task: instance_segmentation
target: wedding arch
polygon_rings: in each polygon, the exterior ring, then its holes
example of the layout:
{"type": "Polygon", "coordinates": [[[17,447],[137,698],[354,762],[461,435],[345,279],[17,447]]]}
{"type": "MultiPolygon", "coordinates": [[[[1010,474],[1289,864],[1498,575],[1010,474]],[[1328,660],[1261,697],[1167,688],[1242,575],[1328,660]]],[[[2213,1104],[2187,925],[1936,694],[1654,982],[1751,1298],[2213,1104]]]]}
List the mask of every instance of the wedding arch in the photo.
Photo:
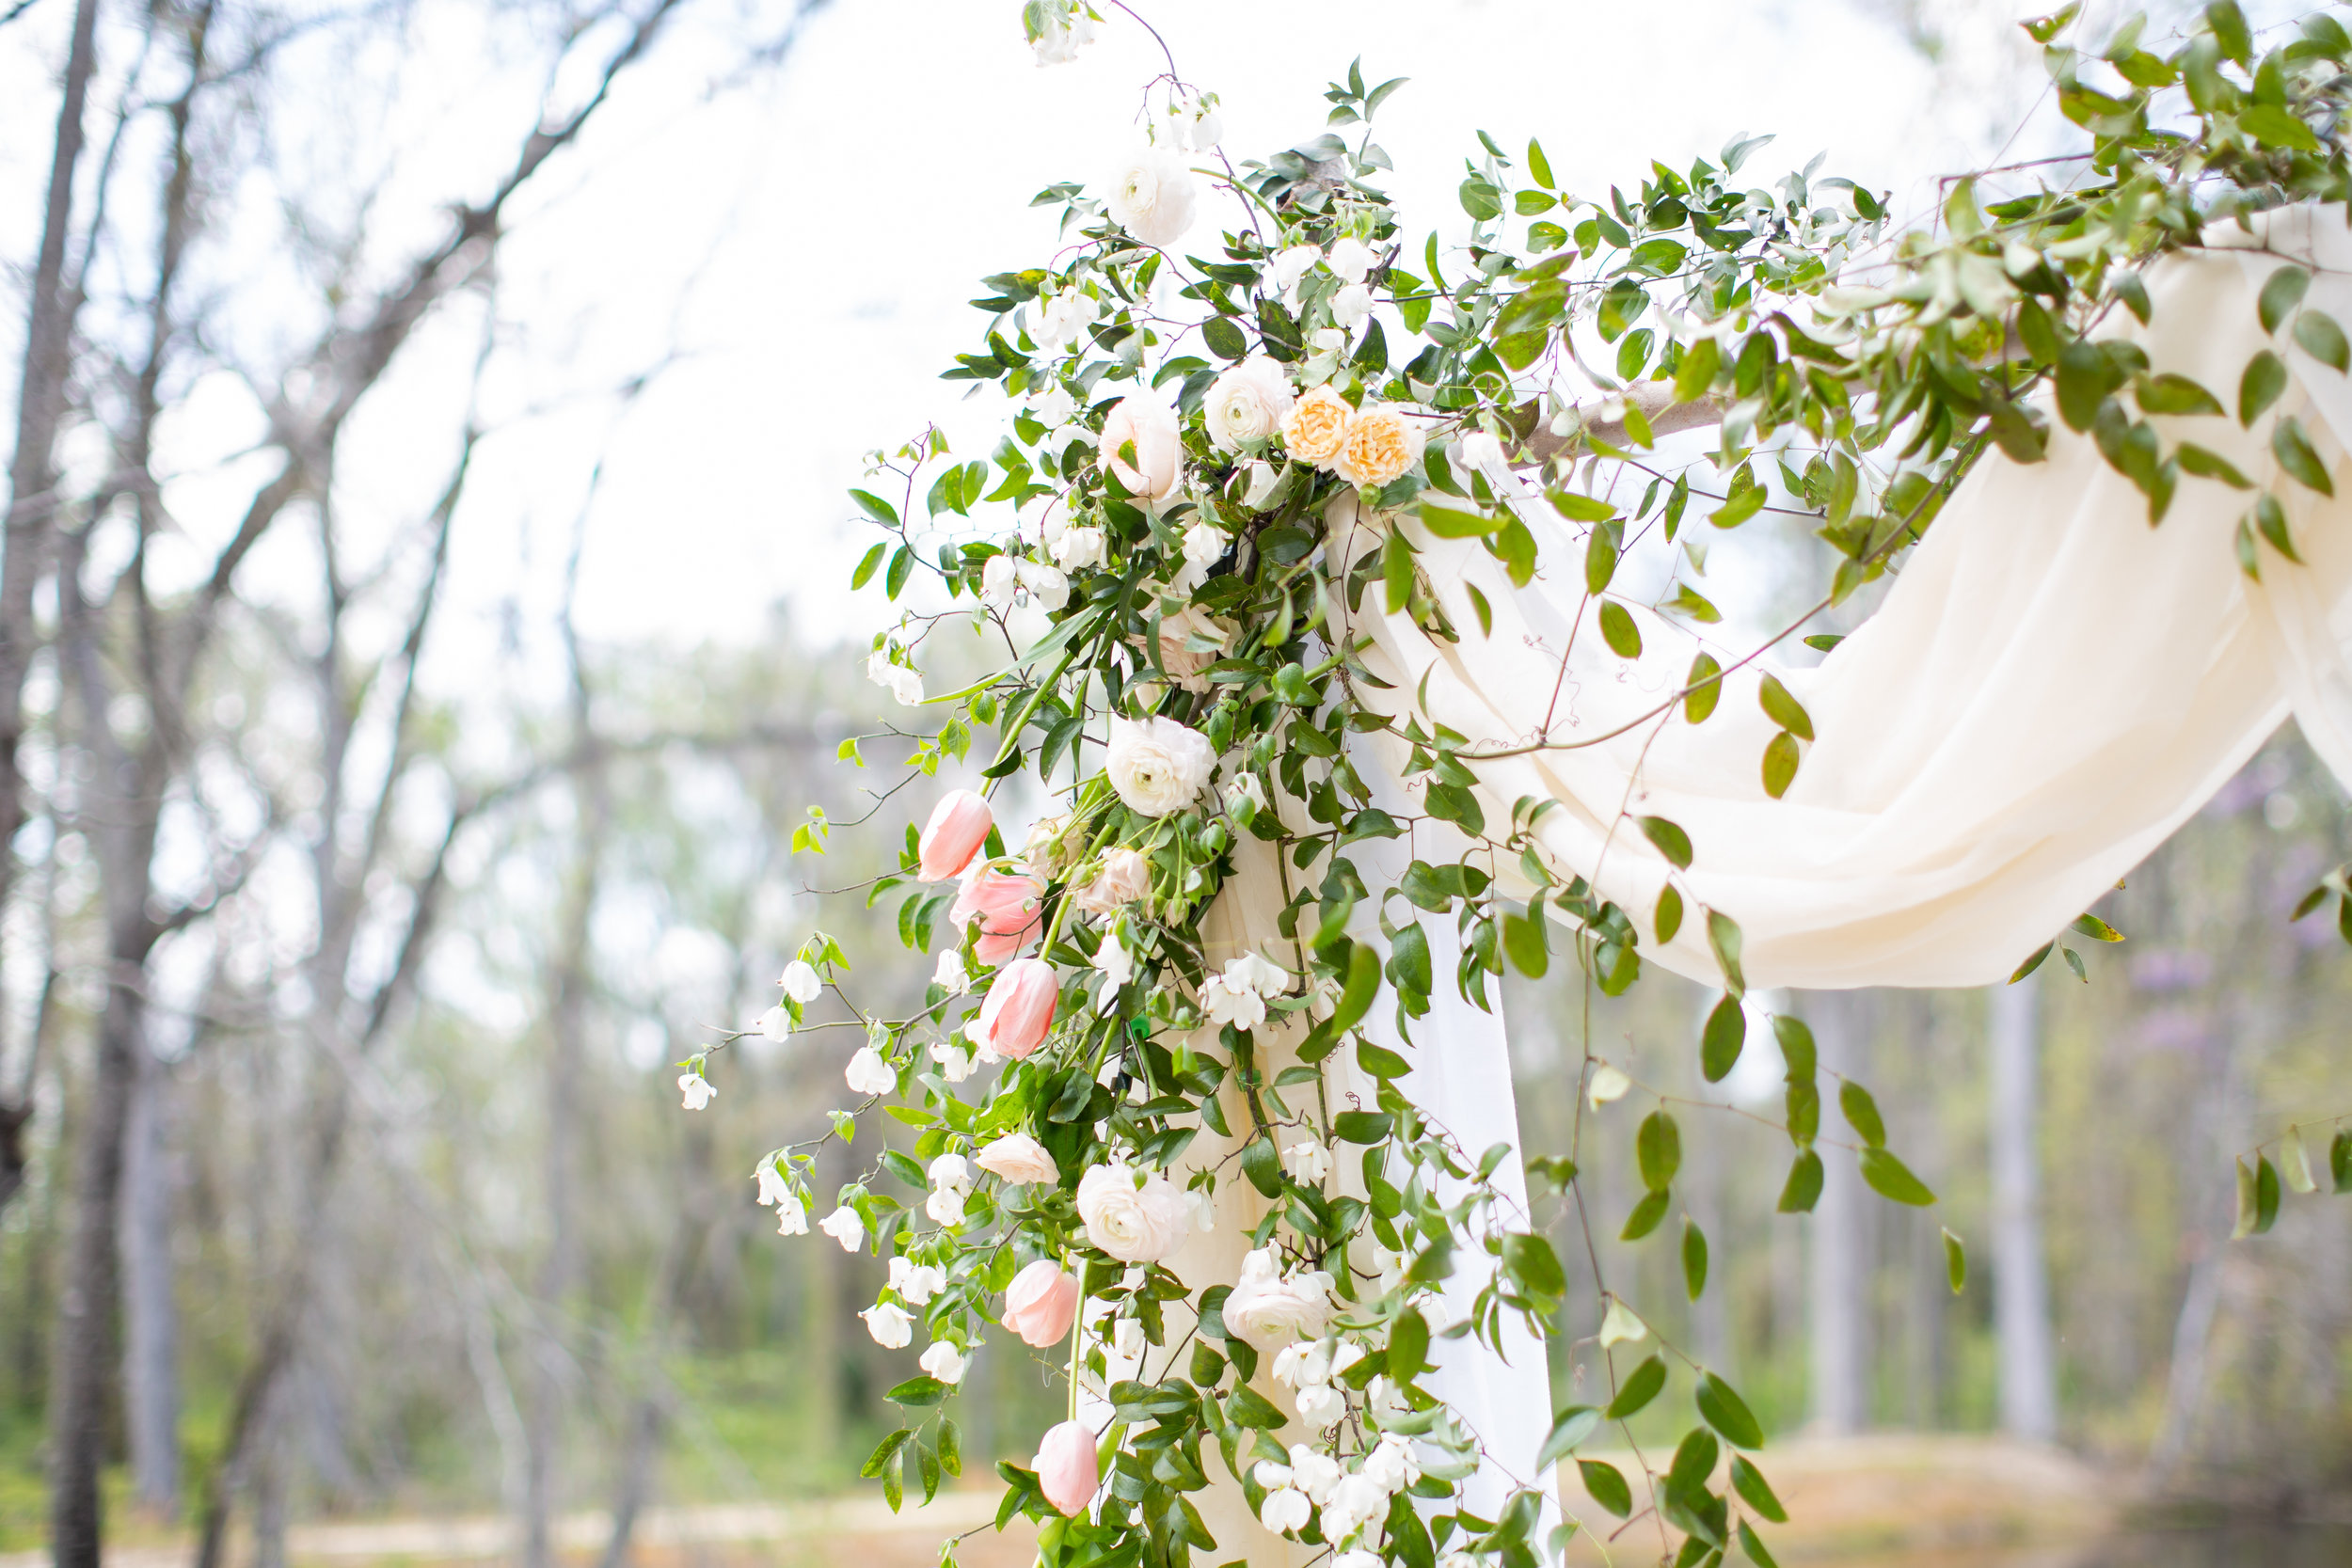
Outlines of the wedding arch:
{"type": "MultiPolygon", "coordinates": [[[[2094,49],[2067,9],[2028,24],[2082,155],[1951,176],[1926,223],[1896,223],[1883,195],[1808,167],[1760,189],[1740,181],[1754,140],[1594,198],[1559,189],[1541,148],[1481,143],[1459,191],[1470,244],[1415,243],[1371,126],[1397,82],[1337,81],[1321,135],[1256,161],[1227,153],[1216,101],[1168,69],[1144,87],[1145,135],[1105,186],[1051,186],[1066,245],[1045,263],[989,277],[981,338],[947,375],[1000,387],[1019,411],[988,460],[961,460],[927,433],[851,496],[881,534],[851,578],[896,606],[868,671],[924,720],[902,727],[916,786],[966,768],[866,896],[937,966],[921,1009],[899,1018],[860,1005],[839,942],[813,934],[756,1030],[781,1040],[836,1007],[864,1034],[826,1142],[886,1116],[900,1140],[835,1194],[811,1190],[812,1144],[765,1153],[754,1172],[780,1228],[888,1259],[869,1333],[921,1354],[887,1398],[907,1416],[866,1462],[894,1505],[962,1468],[950,1402],[971,1359],[1014,1341],[1068,1358],[1068,1414],[1005,1479],[998,1526],[1026,1514],[1044,1563],[1534,1564],[1579,1529],[1653,1516],[1661,1558],[1772,1562],[1763,1526],[1786,1517],[1755,1454],[1765,1435],[1735,1387],[1661,1334],[1592,1264],[1607,1402],[1554,1410],[1536,1369],[1569,1285],[1530,1204],[1563,1200],[1583,1234],[1653,1235],[1672,1212],[1683,1133],[1668,1105],[1587,1038],[1579,1084],[1587,1116],[1638,1117],[1639,1202],[1602,1214],[1569,1148],[1520,1159],[1497,987],[1561,964],[1613,995],[1654,964],[1722,990],[1699,1046],[1709,1083],[1748,1051],[1748,987],[1989,984],[2116,934],[2084,910],[2205,800],[2291,713],[2338,777],[2352,783],[2352,535],[2336,492],[2352,436],[2352,235],[2344,126],[2352,39],[2325,14],[2268,38],[2224,0],[2161,49],[2136,21],[2094,49]],[[1708,544],[1768,512],[1803,516],[1833,561],[1812,609],[1761,636],[1735,633],[1710,599],[1708,544]],[[1659,1401],[1688,1402],[1687,1433],[1630,1476],[1581,1449],[1659,1401]],[[926,694],[926,640],[957,624],[994,635],[1005,668],[963,690],[926,694]],[[1054,803],[1016,846],[999,830],[991,796],[1020,774],[1054,803]],[[1874,583],[1879,607],[1841,641],[1819,618],[1874,583]],[[1592,1516],[1563,1511],[1548,1477],[1575,1456],[1592,1516]]],[[[1863,1085],[1821,1068],[1803,1022],[1774,1016],[1790,1160],[1779,1209],[1807,1211],[1836,1159],[1894,1203],[1931,1205],[1863,1085]]],[[[2268,1227],[2280,1185],[2352,1187],[2352,1138],[2338,1134],[2318,1179],[2299,1140],[2240,1164],[2245,1230],[2268,1227]]],[[[1042,64],[1073,60],[1119,4],[1027,0],[1023,23],[1042,64]]],[[[2339,871],[2308,898],[2352,929],[2352,889],[2339,871]]],[[[717,1092],[708,1053],[683,1065],[688,1107],[717,1092]]],[[[1684,1226],[1685,1285],[1706,1289],[1706,1238],[1684,1226]]],[[[821,854],[834,828],[815,811],[794,847],[821,854]]]]}

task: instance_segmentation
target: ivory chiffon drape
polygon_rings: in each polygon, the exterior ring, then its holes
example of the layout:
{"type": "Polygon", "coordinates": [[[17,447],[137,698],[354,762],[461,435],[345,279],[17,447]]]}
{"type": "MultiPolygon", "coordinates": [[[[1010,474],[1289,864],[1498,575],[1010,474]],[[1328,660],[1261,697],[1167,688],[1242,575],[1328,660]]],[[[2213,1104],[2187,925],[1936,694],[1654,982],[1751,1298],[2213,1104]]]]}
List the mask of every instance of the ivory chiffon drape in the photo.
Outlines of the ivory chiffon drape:
{"type": "MultiPolygon", "coordinates": [[[[1406,531],[1459,641],[1438,641],[1369,594],[1335,633],[1372,640],[1363,660],[1388,685],[1357,695],[1390,716],[1445,723],[1480,751],[1519,747],[1544,735],[1579,744],[1476,765],[1487,823],[1507,824],[1522,797],[1557,801],[1535,827],[1541,852],[1560,874],[1583,876],[1639,920],[1648,958],[1708,985],[1723,982],[1696,911],[1708,905],[1739,921],[1751,986],[1970,986],[1999,981],[2152,851],[2293,714],[2337,777],[2352,784],[2352,499],[2328,499],[2279,477],[2268,441],[2276,419],[2297,416],[2333,473],[2352,443],[2352,382],[2260,327],[2255,298],[2271,271],[2292,260],[2314,271],[2307,303],[2352,326],[2352,241],[2340,212],[2295,208],[2150,268],[2151,324],[2116,315],[2158,370],[2190,374],[2233,408],[2241,370],[2265,345],[2289,361],[2290,390],[2249,432],[2232,416],[2159,419],[2160,430],[2216,451],[2284,500],[2300,566],[2264,546],[2259,585],[2239,571],[2233,540],[2248,494],[2186,475],[2161,527],[2149,526],[2143,496],[2055,418],[2046,463],[1987,456],[1952,497],[1872,616],[1815,668],[1782,663],[1770,653],[1728,675],[1714,717],[1694,727],[1670,700],[1702,646],[1728,668],[1753,648],[1705,640],[1661,616],[1637,610],[1645,654],[1630,668],[1606,650],[1582,591],[1580,549],[1550,508],[1500,467],[1488,475],[1539,538],[1539,576],[1521,591],[1477,542],[1438,539],[1411,516],[1366,518],[1345,496],[1331,508],[1333,578],[1392,526],[1406,531]],[[1808,708],[1817,735],[1785,800],[1764,794],[1759,757],[1775,729],[1756,699],[1770,671],[1808,708]],[[1670,817],[1693,843],[1681,933],[1661,945],[1650,921],[1671,868],[1627,814],[1670,817]],[[1492,607],[1492,633],[1480,635],[1470,588],[1492,607]]],[[[1517,1134],[1502,1018],[1461,1003],[1440,958],[1438,1010],[1415,1028],[1420,1065],[1406,1087],[1472,1150],[1517,1134]]],[[[1472,1489],[1487,1507],[1530,1460],[1550,1417],[1540,1345],[1515,1346],[1508,1366],[1456,1345],[1439,1386],[1483,1434],[1497,1464],[1472,1489]]],[[[1238,872],[1209,916],[1213,959],[1253,949],[1291,959],[1273,920],[1283,900],[1275,856],[1245,839],[1238,872]]],[[[1232,1282],[1263,1202],[1227,1165],[1214,1231],[1190,1242],[1174,1265],[1192,1287],[1232,1282]]],[[[1203,1510],[1225,1559],[1289,1568],[1319,1554],[1263,1532],[1216,1465],[1203,1510]]],[[[1410,801],[1403,743],[1367,736],[1358,765],[1410,801]]],[[[1375,894],[1415,847],[1357,852],[1375,894]]],[[[1186,1163],[1216,1165],[1233,1146],[1204,1132],[1186,1163]]],[[[1336,1058],[1326,1072],[1333,1096],[1368,1092],[1336,1058]]],[[[1507,857],[1497,860],[1506,891],[1531,893],[1507,857]]],[[[1276,1072],[1295,1042],[1278,1037],[1264,1053],[1276,1072]]],[[[1425,859],[1460,851],[1441,836],[1419,847],[1425,859]]],[[[1497,1175],[1516,1189],[1516,1157],[1497,1175]]]]}

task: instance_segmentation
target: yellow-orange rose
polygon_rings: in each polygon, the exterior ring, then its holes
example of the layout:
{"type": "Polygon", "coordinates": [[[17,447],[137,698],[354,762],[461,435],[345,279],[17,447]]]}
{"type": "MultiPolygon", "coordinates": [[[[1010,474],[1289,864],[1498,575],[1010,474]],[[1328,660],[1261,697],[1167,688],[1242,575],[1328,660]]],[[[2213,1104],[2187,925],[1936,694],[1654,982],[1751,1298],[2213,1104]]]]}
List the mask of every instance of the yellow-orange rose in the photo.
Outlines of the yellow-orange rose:
{"type": "Polygon", "coordinates": [[[1282,432],[1286,446],[1293,457],[1327,468],[1337,456],[1355,411],[1341,396],[1327,386],[1314,388],[1297,400],[1282,417],[1282,432]]]}
{"type": "Polygon", "coordinates": [[[1330,466],[1341,479],[1362,489],[1375,489],[1389,483],[1412,468],[1421,460],[1424,437],[1419,424],[1391,404],[1378,404],[1361,410],[1346,426],[1341,445],[1330,466]]]}

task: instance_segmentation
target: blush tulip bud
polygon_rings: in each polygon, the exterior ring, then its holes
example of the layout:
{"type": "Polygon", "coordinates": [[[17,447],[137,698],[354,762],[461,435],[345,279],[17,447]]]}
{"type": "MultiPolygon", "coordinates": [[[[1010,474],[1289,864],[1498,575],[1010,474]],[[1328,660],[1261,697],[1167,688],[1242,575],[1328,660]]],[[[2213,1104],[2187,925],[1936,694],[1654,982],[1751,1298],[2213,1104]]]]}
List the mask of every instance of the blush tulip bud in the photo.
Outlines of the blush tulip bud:
{"type": "Polygon", "coordinates": [[[979,1039],[1002,1056],[1015,1060],[1025,1058],[1044,1039],[1054,1021],[1059,991],[1058,976],[1050,965],[1035,958],[1020,958],[1009,963],[993,983],[979,1013],[979,1039]]]}
{"type": "Polygon", "coordinates": [[[1039,935],[1042,927],[1041,902],[1046,884],[1037,877],[985,866],[968,874],[949,912],[949,921],[959,927],[978,917],[980,935],[974,947],[975,957],[983,964],[996,967],[1016,955],[1039,935]]]}
{"type": "Polygon", "coordinates": [[[1095,1435],[1081,1420],[1058,1423],[1045,1433],[1033,1462],[1044,1497],[1057,1511],[1068,1517],[1085,1513],[1100,1485],[1095,1435]]]}
{"type": "Polygon", "coordinates": [[[919,839],[919,875],[926,881],[942,881],[960,876],[981,847],[993,825],[993,811],[985,799],[970,789],[957,789],[940,800],[919,839]]]}

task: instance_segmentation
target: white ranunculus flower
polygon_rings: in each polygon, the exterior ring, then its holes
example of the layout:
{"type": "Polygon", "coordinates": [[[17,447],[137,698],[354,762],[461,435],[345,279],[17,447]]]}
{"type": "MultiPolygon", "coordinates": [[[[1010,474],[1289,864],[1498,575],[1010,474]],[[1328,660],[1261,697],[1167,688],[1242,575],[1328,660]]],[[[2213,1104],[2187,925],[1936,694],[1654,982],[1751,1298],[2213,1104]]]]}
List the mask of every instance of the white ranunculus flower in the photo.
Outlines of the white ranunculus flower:
{"type": "Polygon", "coordinates": [[[757,1184],[757,1202],[763,1206],[791,1201],[792,1194],[789,1183],[779,1169],[776,1157],[772,1153],[755,1167],[752,1177],[757,1184]]]}
{"type": "Polygon", "coordinates": [[[681,1092],[683,1108],[697,1111],[705,1108],[717,1090],[699,1070],[691,1069],[678,1078],[677,1085],[681,1092]]]}
{"type": "Polygon", "coordinates": [[[1190,803],[1202,790],[1216,766],[1216,752],[1202,735],[1169,718],[1156,716],[1137,721],[1112,718],[1104,768],[1118,795],[1128,806],[1148,816],[1164,816],[1190,803]]]}
{"type": "Polygon", "coordinates": [[[1063,529],[1052,546],[1054,562],[1066,572],[1104,565],[1106,558],[1106,534],[1101,526],[1084,525],[1063,529]]]}
{"type": "MultiPolygon", "coordinates": [[[[1297,1531],[1305,1528],[1311,1515],[1311,1504],[1303,1492],[1286,1484],[1269,1490],[1261,1504],[1260,1518],[1266,1528],[1277,1533],[1297,1531]]],[[[1258,1467],[1262,1485],[1264,1472],[1271,1468],[1281,1468],[1262,1463],[1258,1467]]]]}
{"type": "Polygon", "coordinates": [[[933,1342],[919,1358],[918,1364],[923,1371],[941,1383],[952,1386],[960,1383],[964,1373],[967,1358],[958,1347],[949,1341],[939,1340],[933,1342]]]}
{"type": "Polygon", "coordinates": [[[1343,237],[1332,242],[1325,262],[1332,273],[1345,283],[1359,284],[1368,276],[1375,255],[1362,242],[1352,237],[1343,237]]]}
{"type": "Polygon", "coordinates": [[[1255,355],[1226,370],[1212,383],[1201,406],[1211,440],[1223,451],[1236,451],[1246,443],[1263,441],[1278,432],[1295,397],[1286,369],[1268,356],[1255,355]]]}
{"type": "Polygon", "coordinates": [[[786,994],[793,1000],[804,1005],[817,1000],[821,992],[822,982],[815,968],[804,960],[795,959],[786,967],[779,983],[786,994]]]}
{"type": "Polygon", "coordinates": [[[1195,196],[1194,181],[1184,160],[1169,150],[1146,147],[1135,150],[1116,167],[1109,182],[1108,212],[1112,218],[1141,245],[1156,247],[1169,246],[1188,230],[1194,218],[1195,196]]]}
{"type": "Polygon", "coordinates": [[[818,1225],[818,1228],[838,1242],[846,1252],[855,1252],[862,1243],[865,1234],[864,1221],[858,1212],[844,1204],[818,1225]]]}
{"type": "Polygon", "coordinates": [[[896,1086],[896,1073],[872,1046],[860,1047],[845,1069],[845,1078],[848,1087],[857,1093],[873,1095],[890,1093],[896,1086]]]}
{"type": "Polygon", "coordinates": [[[911,1342],[913,1316],[896,1304],[882,1303],[859,1313],[876,1343],[886,1349],[903,1348],[911,1342]]]}
{"type": "Polygon", "coordinates": [[[1282,1276],[1275,1253],[1262,1248],[1246,1255],[1239,1278],[1221,1308],[1227,1328],[1263,1353],[1270,1353],[1295,1338],[1321,1338],[1331,1312],[1330,1275],[1318,1271],[1282,1276]]]}
{"type": "Polygon", "coordinates": [[[1370,315],[1375,303],[1368,284],[1354,283],[1342,288],[1333,297],[1330,303],[1335,325],[1350,332],[1370,315]]]}
{"type": "Polygon", "coordinates": [[[1123,1164],[1115,1163],[1089,1169],[1081,1180],[1075,1200],[1090,1243],[1113,1258],[1125,1262],[1157,1261],[1170,1255],[1189,1232],[1189,1204],[1163,1174],[1152,1172],[1138,1186],[1133,1171],[1123,1164]]]}
{"type": "Polygon", "coordinates": [[[932,979],[933,983],[940,986],[951,995],[960,994],[969,989],[970,977],[961,950],[952,947],[943,951],[939,956],[932,979]]]}
{"type": "Polygon", "coordinates": [[[1027,590],[1033,601],[1049,612],[1058,611],[1067,605],[1069,598],[1069,582],[1065,574],[1052,564],[1023,560],[1016,568],[1020,585],[1027,590]]]}

